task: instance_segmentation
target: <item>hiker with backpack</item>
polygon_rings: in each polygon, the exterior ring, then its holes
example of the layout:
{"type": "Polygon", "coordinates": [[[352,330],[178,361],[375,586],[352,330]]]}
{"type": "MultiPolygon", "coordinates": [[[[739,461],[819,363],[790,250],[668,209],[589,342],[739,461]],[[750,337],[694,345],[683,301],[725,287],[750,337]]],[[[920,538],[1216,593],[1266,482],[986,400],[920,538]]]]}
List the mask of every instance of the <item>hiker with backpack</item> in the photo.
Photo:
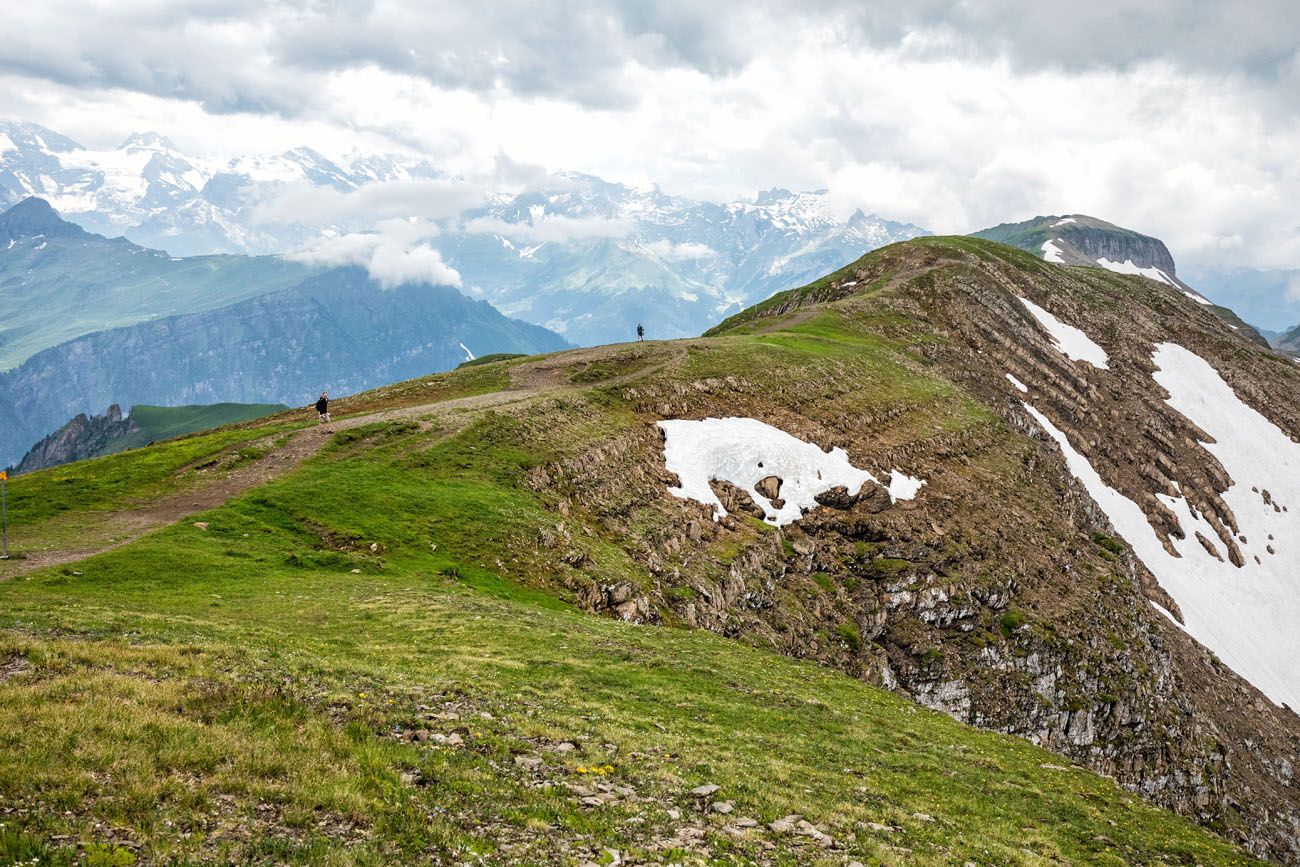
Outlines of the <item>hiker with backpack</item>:
{"type": "Polygon", "coordinates": [[[315,406],[321,425],[321,429],[322,433],[330,433],[334,432],[333,428],[325,426],[331,423],[331,419],[329,409],[329,400],[327,392],[322,392],[315,406]]]}

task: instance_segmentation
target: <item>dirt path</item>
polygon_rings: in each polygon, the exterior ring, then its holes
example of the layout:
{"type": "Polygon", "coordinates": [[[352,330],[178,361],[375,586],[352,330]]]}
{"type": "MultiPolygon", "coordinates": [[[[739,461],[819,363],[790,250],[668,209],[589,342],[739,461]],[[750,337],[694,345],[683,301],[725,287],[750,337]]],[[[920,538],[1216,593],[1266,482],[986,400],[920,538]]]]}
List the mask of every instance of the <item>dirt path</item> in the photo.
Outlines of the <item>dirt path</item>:
{"type": "Polygon", "coordinates": [[[594,385],[607,386],[624,384],[652,374],[668,366],[680,363],[687,355],[688,341],[650,341],[608,345],[570,350],[511,368],[512,387],[522,389],[543,389],[576,388],[594,385]],[[633,356],[638,353],[649,359],[647,364],[620,375],[586,383],[576,384],[569,379],[569,374],[583,364],[633,356]]]}
{"type": "MultiPolygon", "coordinates": [[[[104,540],[103,544],[25,552],[25,559],[0,561],[0,581],[48,567],[69,564],[130,544],[149,532],[219,506],[302,465],[331,439],[314,425],[291,434],[287,442],[273,447],[266,455],[252,463],[229,472],[204,479],[192,487],[140,506],[103,512],[95,516],[94,532],[83,534],[104,540]]],[[[337,420],[331,428],[338,431],[385,421],[478,410],[530,400],[540,395],[595,385],[618,385],[644,377],[671,365],[679,365],[687,356],[687,345],[649,340],[644,344],[621,344],[568,351],[512,368],[510,387],[504,391],[371,412],[337,420]],[[627,354],[632,347],[641,347],[650,362],[644,367],[597,382],[575,385],[567,376],[577,365],[627,354]]]]}
{"type": "MultiPolygon", "coordinates": [[[[295,469],[319,451],[332,438],[314,425],[291,434],[288,440],[251,464],[201,482],[196,487],[168,495],[150,504],[136,508],[105,511],[96,521],[96,531],[113,542],[97,546],[27,552],[25,558],[0,562],[0,580],[44,568],[76,562],[134,542],[148,532],[222,505],[237,496],[295,469]]],[[[380,411],[338,420],[331,426],[334,431],[345,430],[376,422],[481,409],[529,400],[541,393],[538,389],[524,388],[380,411]]]]}
{"type": "Polygon", "coordinates": [[[793,328],[810,320],[823,311],[819,308],[809,308],[794,311],[778,318],[769,324],[753,332],[754,335],[764,335],[773,333],[777,331],[793,328]]]}

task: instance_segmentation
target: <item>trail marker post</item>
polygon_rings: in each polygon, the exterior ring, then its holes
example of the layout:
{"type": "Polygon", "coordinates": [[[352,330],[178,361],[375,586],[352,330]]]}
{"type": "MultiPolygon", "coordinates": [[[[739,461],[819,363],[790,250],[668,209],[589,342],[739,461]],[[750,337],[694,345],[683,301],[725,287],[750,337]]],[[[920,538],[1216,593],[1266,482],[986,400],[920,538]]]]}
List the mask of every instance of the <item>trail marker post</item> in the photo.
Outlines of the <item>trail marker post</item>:
{"type": "Polygon", "coordinates": [[[0,470],[0,559],[7,559],[7,519],[5,493],[5,486],[7,478],[7,472],[0,470]]]}

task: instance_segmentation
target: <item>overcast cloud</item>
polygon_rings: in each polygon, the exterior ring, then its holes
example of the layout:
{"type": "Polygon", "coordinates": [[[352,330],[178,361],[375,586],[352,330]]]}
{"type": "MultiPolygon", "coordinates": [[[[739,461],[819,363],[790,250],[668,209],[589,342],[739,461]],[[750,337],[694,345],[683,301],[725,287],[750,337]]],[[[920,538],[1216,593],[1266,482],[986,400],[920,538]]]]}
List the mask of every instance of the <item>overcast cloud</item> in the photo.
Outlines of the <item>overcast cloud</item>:
{"type": "MultiPolygon", "coordinates": [[[[0,114],[37,121],[92,144],[112,146],[132,130],[158,129],[188,148],[217,157],[307,143],[330,155],[400,148],[425,154],[452,173],[474,178],[570,169],[701,198],[728,199],[772,186],[829,189],[846,214],[856,207],[952,233],[1048,213],[1086,212],[1163,237],[1182,263],[1300,268],[1300,168],[1300,17],[1282,0],[1236,4],[1167,0],[1078,3],[792,0],[496,2],[430,4],[389,0],[122,0],[48,0],[39,4],[11,4],[0,46],[0,114]]],[[[366,199],[311,199],[310,207],[436,217],[428,208],[461,207],[464,190],[408,212],[411,193],[387,188],[366,199]]],[[[540,233],[596,228],[554,225],[540,233]]]]}

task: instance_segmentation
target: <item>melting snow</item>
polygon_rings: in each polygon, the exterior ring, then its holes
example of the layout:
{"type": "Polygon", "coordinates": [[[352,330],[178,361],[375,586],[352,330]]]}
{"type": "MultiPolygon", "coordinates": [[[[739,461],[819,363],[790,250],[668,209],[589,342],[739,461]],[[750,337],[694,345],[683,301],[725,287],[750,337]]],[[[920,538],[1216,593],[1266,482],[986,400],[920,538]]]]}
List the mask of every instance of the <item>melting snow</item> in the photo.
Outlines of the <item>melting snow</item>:
{"type": "Polygon", "coordinates": [[[1045,260],[1049,262],[1058,263],[1065,263],[1062,255],[1063,251],[1062,248],[1056,246],[1056,241],[1048,240],[1043,243],[1042,248],[1045,260]]]}
{"type": "Polygon", "coordinates": [[[1070,217],[1066,217],[1052,224],[1052,227],[1057,227],[1077,222],[1076,218],[1070,217]]]}
{"type": "Polygon", "coordinates": [[[1112,524],[1182,610],[1185,630],[1275,701],[1300,709],[1300,627],[1300,451],[1300,446],[1256,410],[1242,402],[1208,362],[1177,344],[1161,343],[1152,355],[1158,369],[1152,376],[1170,394],[1166,402],[1216,441],[1201,444],[1222,463],[1233,483],[1221,496],[1237,519],[1239,535],[1234,538],[1245,559],[1244,567],[1233,566],[1213,527],[1180,496],[1157,495],[1161,502],[1175,512],[1186,538],[1170,540],[1180,557],[1169,555],[1140,507],[1105,483],[1082,455],[1075,451],[1064,434],[1031,405],[1026,408],[1061,447],[1069,467],[1109,517],[1112,524]],[[1212,557],[1196,538],[1198,531],[1223,558],[1212,557]]]}
{"type": "Polygon", "coordinates": [[[1010,373],[1006,373],[1005,376],[1008,381],[1018,390],[1023,393],[1029,392],[1027,386],[1010,373]]]}
{"type": "Polygon", "coordinates": [[[1184,291],[1183,293],[1185,296],[1199,304],[1210,306],[1213,302],[1199,295],[1192,292],[1184,291]]]}
{"type": "Polygon", "coordinates": [[[904,474],[894,469],[891,473],[891,480],[887,488],[892,503],[901,500],[912,500],[926,482],[921,479],[904,474]]]}
{"type": "Polygon", "coordinates": [[[1137,265],[1130,259],[1122,263],[1115,262],[1103,257],[1097,260],[1097,264],[1108,270],[1119,273],[1143,276],[1173,286],[1178,286],[1165,272],[1154,266],[1143,268],[1137,265]]]}
{"type": "MultiPolygon", "coordinates": [[[[699,420],[665,420],[658,423],[665,436],[665,468],[679,477],[680,487],[669,487],[669,494],[713,506],[715,520],[727,514],[709,483],[713,480],[726,481],[747,492],[771,523],[783,526],[799,519],[804,512],[818,506],[814,497],[839,485],[856,494],[866,482],[881,483],[871,473],[852,466],[844,449],[836,448],[830,452],[753,418],[730,417],[699,420]],[[770,475],[782,479],[779,495],[784,502],[779,509],[756,489],[756,484],[770,475]]],[[[925,482],[894,470],[887,488],[892,501],[912,499],[925,482]]]]}
{"type": "Polygon", "coordinates": [[[1099,369],[1108,369],[1108,356],[1101,346],[1094,342],[1082,331],[1059,320],[1049,312],[1025,298],[1021,297],[1019,299],[1040,324],[1049,332],[1057,349],[1072,360],[1084,361],[1099,369]]]}
{"type": "Polygon", "coordinates": [[[465,352],[467,357],[466,361],[472,361],[476,359],[476,357],[468,347],[462,342],[460,342],[459,345],[461,349],[465,352]]]}

